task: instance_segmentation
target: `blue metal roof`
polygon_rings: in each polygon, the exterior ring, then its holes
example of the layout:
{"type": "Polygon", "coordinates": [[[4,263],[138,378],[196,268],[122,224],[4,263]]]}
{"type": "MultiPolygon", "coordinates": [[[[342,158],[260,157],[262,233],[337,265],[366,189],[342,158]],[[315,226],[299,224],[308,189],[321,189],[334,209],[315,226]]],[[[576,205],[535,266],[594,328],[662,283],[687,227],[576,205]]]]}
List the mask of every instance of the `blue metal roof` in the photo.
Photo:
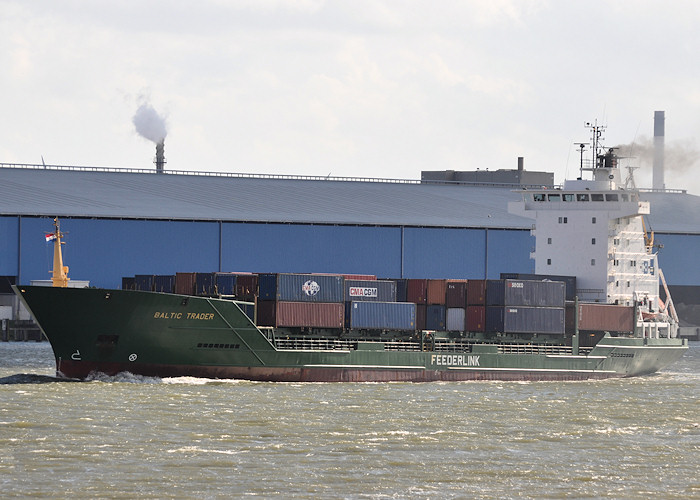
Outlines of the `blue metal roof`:
{"type": "MultiPolygon", "coordinates": [[[[133,170],[0,164],[0,214],[114,218],[243,221],[268,222],[455,227],[475,227],[525,229],[531,227],[531,220],[509,214],[506,203],[520,199],[511,187],[363,179],[311,178],[283,176],[242,176],[237,175],[169,172],[158,174],[153,170],[133,170]]],[[[700,197],[686,194],[643,193],[641,197],[651,201],[650,225],[658,232],[700,233],[700,197]]]]}

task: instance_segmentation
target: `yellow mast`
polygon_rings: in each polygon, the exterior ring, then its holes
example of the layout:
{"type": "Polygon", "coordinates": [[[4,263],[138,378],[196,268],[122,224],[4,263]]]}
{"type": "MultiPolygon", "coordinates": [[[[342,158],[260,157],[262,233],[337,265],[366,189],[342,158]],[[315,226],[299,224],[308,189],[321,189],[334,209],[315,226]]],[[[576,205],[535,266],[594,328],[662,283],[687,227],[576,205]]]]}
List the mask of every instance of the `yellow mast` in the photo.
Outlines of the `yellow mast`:
{"type": "Polygon", "coordinates": [[[54,287],[67,287],[69,279],[67,275],[69,268],[63,264],[61,245],[66,243],[62,241],[63,234],[60,230],[60,224],[57,218],[54,218],[54,225],[55,229],[52,234],[55,236],[54,243],[54,249],[53,270],[50,272],[52,276],[51,280],[54,287]]]}

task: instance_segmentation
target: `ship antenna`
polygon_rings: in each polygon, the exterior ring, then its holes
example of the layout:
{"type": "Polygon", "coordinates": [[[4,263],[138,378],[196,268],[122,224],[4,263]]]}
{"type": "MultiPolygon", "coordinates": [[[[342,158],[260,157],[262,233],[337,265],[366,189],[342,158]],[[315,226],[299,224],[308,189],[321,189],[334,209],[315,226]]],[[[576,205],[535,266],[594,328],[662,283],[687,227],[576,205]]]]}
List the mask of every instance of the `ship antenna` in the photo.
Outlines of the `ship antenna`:
{"type": "Polygon", "coordinates": [[[583,179],[584,159],[583,154],[584,156],[585,147],[589,144],[587,143],[573,143],[578,146],[579,146],[580,150],[580,174],[579,179],[583,179]]]}
{"type": "Polygon", "coordinates": [[[585,122],[585,126],[591,130],[592,144],[592,153],[593,159],[591,167],[594,169],[598,167],[598,158],[600,154],[600,150],[602,149],[600,142],[604,139],[603,134],[606,126],[600,125],[597,124],[597,118],[593,123],[589,122],[585,122]]]}
{"type": "Polygon", "coordinates": [[[69,279],[68,276],[68,267],[63,265],[61,245],[66,243],[62,241],[64,235],[60,230],[60,223],[55,216],[53,224],[55,228],[53,233],[54,249],[53,270],[51,271],[52,277],[52,287],[67,287],[69,279]]]}

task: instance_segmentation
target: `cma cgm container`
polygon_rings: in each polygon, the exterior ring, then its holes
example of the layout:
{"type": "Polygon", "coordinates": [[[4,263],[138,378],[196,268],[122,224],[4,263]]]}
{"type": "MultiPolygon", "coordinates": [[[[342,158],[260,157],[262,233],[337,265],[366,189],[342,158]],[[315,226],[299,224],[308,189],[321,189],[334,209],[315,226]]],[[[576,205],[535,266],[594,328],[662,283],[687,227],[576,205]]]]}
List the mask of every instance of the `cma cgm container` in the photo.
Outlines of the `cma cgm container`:
{"type": "Polygon", "coordinates": [[[290,302],[344,302],[344,294],[343,277],[339,275],[286,274],[260,274],[258,283],[260,299],[267,300],[274,300],[290,302]]]}
{"type": "Polygon", "coordinates": [[[345,279],[345,301],[354,301],[352,300],[362,301],[396,302],[396,283],[393,281],[371,280],[355,280],[345,279]]]}
{"type": "Polygon", "coordinates": [[[373,302],[353,301],[347,303],[346,318],[346,322],[349,328],[354,329],[401,330],[416,330],[416,305],[412,303],[402,302],[373,302]]]}
{"type": "Polygon", "coordinates": [[[514,333],[563,334],[565,330],[565,308],[528,307],[524,306],[486,306],[486,332],[514,333]]]}
{"type": "Polygon", "coordinates": [[[538,274],[512,273],[501,273],[500,278],[505,279],[532,280],[530,281],[560,281],[565,283],[566,297],[567,301],[575,301],[577,282],[575,276],[552,275],[538,274]]]}
{"type": "Polygon", "coordinates": [[[289,302],[275,301],[257,301],[257,324],[261,326],[284,327],[309,327],[342,329],[344,325],[344,305],[340,303],[289,302]]]}
{"type": "Polygon", "coordinates": [[[175,288],[175,275],[156,275],[154,278],[154,292],[173,293],[175,288]]]}
{"type": "Polygon", "coordinates": [[[466,298],[467,292],[467,281],[455,281],[451,280],[447,282],[445,300],[445,305],[449,308],[464,308],[467,304],[466,298]]]}
{"type": "Polygon", "coordinates": [[[446,313],[446,329],[449,331],[465,331],[466,327],[466,310],[463,308],[447,308],[446,313]]]}
{"type": "Polygon", "coordinates": [[[190,273],[176,272],[175,293],[179,294],[190,295],[195,295],[196,273],[190,273]]]}
{"type": "Polygon", "coordinates": [[[443,279],[427,279],[426,304],[444,305],[446,296],[447,280],[443,279]]]}
{"type": "Polygon", "coordinates": [[[486,306],[519,306],[542,307],[564,307],[565,303],[565,286],[563,282],[543,281],[511,280],[488,280],[486,287],[486,306]]]}
{"type": "Polygon", "coordinates": [[[426,306],[426,330],[446,331],[446,308],[444,305],[436,304],[431,304],[426,306]]]}
{"type": "MultiPolygon", "coordinates": [[[[580,332],[593,331],[603,331],[620,333],[633,331],[635,325],[634,310],[634,306],[627,306],[596,303],[578,303],[578,327],[580,332]]],[[[574,324],[574,305],[567,305],[566,312],[566,327],[567,333],[572,333],[575,331],[574,324]]]]}
{"type": "Polygon", "coordinates": [[[475,280],[471,279],[467,283],[467,305],[485,305],[486,295],[486,280],[482,279],[475,280]]]}

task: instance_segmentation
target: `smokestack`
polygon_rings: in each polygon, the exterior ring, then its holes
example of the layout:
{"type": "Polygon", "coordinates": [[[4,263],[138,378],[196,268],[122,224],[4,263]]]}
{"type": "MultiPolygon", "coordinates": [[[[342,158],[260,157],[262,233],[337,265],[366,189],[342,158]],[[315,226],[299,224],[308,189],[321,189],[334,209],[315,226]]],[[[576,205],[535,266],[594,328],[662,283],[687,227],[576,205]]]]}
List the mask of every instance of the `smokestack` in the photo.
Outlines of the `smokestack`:
{"type": "Polygon", "coordinates": [[[164,155],[164,139],[156,144],[156,156],[154,162],[156,166],[156,173],[164,173],[164,166],[166,162],[164,155]]]}
{"type": "Polygon", "coordinates": [[[518,170],[519,172],[523,172],[524,168],[524,157],[518,157],[518,170]]]}
{"type": "Polygon", "coordinates": [[[657,189],[661,190],[665,189],[664,174],[664,147],[665,125],[665,111],[654,111],[654,142],[653,165],[653,178],[652,185],[653,189],[657,189]]]}

